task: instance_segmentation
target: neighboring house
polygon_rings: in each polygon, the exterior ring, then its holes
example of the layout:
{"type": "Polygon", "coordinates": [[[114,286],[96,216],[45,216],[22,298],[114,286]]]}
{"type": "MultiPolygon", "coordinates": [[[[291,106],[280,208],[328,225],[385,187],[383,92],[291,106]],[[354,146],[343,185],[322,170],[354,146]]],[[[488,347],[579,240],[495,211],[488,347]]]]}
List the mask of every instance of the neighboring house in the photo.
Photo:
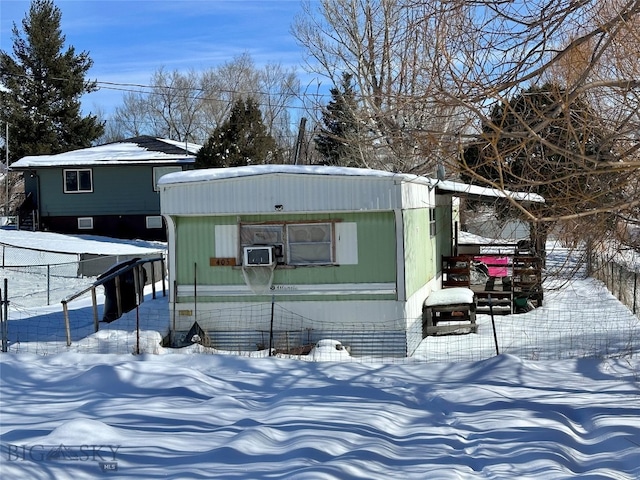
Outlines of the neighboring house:
{"type": "Polygon", "coordinates": [[[228,350],[254,350],[270,346],[288,351],[329,337],[349,346],[353,355],[376,354],[403,356],[413,353],[422,339],[422,304],[431,291],[441,288],[441,258],[454,252],[456,194],[477,192],[494,196],[505,194],[467,185],[404,174],[342,167],[275,165],[199,170],[167,175],[159,181],[161,212],[167,222],[170,294],[171,340],[174,345],[190,343],[194,334],[213,347],[228,350]]]}
{"type": "Polygon", "coordinates": [[[23,172],[25,188],[25,200],[18,210],[19,228],[64,233],[101,235],[119,238],[137,238],[151,240],[166,240],[166,231],[160,213],[160,202],[157,182],[160,177],[168,173],[191,169],[200,146],[147,136],[142,136],[116,142],[54,155],[26,156],[10,165],[10,170],[23,172]]]}

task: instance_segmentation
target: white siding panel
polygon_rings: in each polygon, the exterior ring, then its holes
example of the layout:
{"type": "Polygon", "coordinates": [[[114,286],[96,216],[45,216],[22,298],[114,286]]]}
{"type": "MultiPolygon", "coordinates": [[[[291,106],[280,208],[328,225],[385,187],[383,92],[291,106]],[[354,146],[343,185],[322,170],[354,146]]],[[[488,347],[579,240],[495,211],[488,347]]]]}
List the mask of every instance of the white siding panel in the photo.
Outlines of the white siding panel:
{"type": "Polygon", "coordinates": [[[232,214],[246,214],[320,212],[343,211],[385,211],[402,208],[404,203],[410,203],[423,208],[432,196],[429,187],[423,184],[400,184],[397,179],[386,177],[349,177],[322,175],[269,174],[236,178],[228,178],[197,182],[162,185],[161,204],[162,213],[167,215],[232,214]]]}
{"type": "Polygon", "coordinates": [[[238,249],[238,225],[215,225],[215,238],[214,242],[215,246],[215,256],[219,258],[227,258],[236,257],[238,249]]]}
{"type": "Polygon", "coordinates": [[[346,222],[344,223],[336,223],[335,228],[336,250],[336,262],[340,265],[354,265],[358,264],[357,231],[357,224],[353,222],[346,222]]]}
{"type": "Polygon", "coordinates": [[[424,208],[428,208],[435,205],[436,197],[435,192],[435,188],[431,188],[423,184],[407,182],[402,184],[402,205],[404,209],[424,208]]]}
{"type": "MultiPolygon", "coordinates": [[[[406,322],[403,302],[389,301],[344,301],[328,302],[324,301],[278,302],[277,305],[289,312],[288,325],[292,328],[329,328],[333,326],[358,330],[365,328],[373,329],[404,330],[406,322]]],[[[197,308],[192,302],[179,303],[177,310],[170,305],[171,315],[176,310],[176,330],[188,330],[195,320],[206,330],[226,330],[230,331],[246,329],[270,331],[270,309],[259,310],[264,314],[261,320],[257,318],[247,319],[243,322],[239,322],[237,318],[224,319],[224,312],[240,311],[247,308],[247,302],[225,302],[222,306],[218,303],[198,303],[197,308]],[[189,315],[181,315],[179,311],[188,311],[189,315]]]]}

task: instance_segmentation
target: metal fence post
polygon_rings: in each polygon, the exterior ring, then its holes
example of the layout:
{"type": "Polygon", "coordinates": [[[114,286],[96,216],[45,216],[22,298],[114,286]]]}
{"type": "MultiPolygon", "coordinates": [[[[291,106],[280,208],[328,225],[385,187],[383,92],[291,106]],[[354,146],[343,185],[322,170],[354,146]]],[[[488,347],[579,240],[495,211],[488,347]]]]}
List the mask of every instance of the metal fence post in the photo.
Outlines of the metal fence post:
{"type": "Polygon", "coordinates": [[[47,264],[47,304],[49,307],[50,303],[50,297],[51,285],[50,281],[51,277],[50,272],[50,264],[47,264]]]}
{"type": "Polygon", "coordinates": [[[8,302],[8,281],[5,277],[4,282],[4,289],[5,290],[0,289],[0,306],[2,307],[0,313],[0,327],[2,339],[1,340],[1,348],[2,352],[8,352],[8,302]],[[4,300],[2,294],[4,290],[4,300]]]}
{"type": "Polygon", "coordinates": [[[623,267],[620,265],[618,265],[619,274],[618,277],[619,284],[618,293],[618,297],[620,301],[624,303],[623,300],[623,267]]]}
{"type": "Polygon", "coordinates": [[[98,332],[99,330],[99,320],[98,316],[97,299],[96,290],[95,286],[92,286],[91,291],[92,302],[92,306],[94,322],[94,332],[98,332]]]}
{"type": "Polygon", "coordinates": [[[637,302],[637,274],[638,273],[634,272],[633,292],[633,306],[632,311],[634,315],[636,314],[637,302]]]}
{"type": "Polygon", "coordinates": [[[68,301],[64,300],[62,302],[64,319],[66,336],[66,342],[68,348],[71,344],[71,332],[68,311],[67,302],[68,301]]]}

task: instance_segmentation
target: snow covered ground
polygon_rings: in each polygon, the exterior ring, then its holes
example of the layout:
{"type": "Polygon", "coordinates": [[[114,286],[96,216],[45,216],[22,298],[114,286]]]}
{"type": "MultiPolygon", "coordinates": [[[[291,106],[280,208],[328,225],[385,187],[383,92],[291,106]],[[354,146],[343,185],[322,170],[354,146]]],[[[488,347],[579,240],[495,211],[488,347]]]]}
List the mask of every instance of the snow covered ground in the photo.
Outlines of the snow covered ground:
{"type": "MultiPolygon", "coordinates": [[[[161,348],[159,331],[166,322],[166,298],[148,299],[139,308],[155,312],[139,336],[135,332],[135,314],[126,316],[91,335],[92,325],[74,325],[77,330],[87,329],[87,337],[73,342],[71,349],[53,335],[49,342],[26,329],[19,343],[10,342],[10,353],[0,354],[0,477],[38,479],[149,478],[294,479],[375,479],[379,478],[498,479],[640,479],[640,362],[638,358],[638,320],[595,280],[579,279],[549,287],[543,307],[527,314],[496,318],[501,354],[496,356],[490,316],[479,318],[479,334],[425,339],[414,358],[370,361],[352,358],[329,342],[308,358],[223,355],[196,345],[179,351],[161,348]],[[603,323],[607,326],[583,343],[586,334],[603,323]],[[139,341],[144,354],[131,355],[139,341]]],[[[41,308],[25,307],[14,313],[20,325],[39,325],[59,315],[59,304],[41,308]]],[[[82,300],[74,308],[89,308],[82,300]]]]}

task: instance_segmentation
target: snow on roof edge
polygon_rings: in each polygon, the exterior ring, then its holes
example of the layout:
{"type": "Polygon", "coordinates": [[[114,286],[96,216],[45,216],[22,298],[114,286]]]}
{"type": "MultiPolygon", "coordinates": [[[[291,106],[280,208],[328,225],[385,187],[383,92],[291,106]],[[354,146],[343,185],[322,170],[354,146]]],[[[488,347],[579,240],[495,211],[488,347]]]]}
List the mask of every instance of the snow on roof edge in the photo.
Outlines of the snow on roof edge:
{"type": "Polygon", "coordinates": [[[273,174],[312,175],[393,178],[403,182],[423,184],[432,188],[436,187],[441,190],[454,194],[468,194],[496,198],[512,198],[518,201],[526,201],[540,203],[544,203],[544,198],[536,194],[506,191],[458,182],[436,179],[412,174],[391,172],[379,170],[349,167],[309,165],[254,165],[237,167],[200,169],[172,173],[162,176],[158,182],[159,187],[187,183],[204,182],[261,175],[273,174]]]}
{"type": "Polygon", "coordinates": [[[309,175],[362,177],[395,178],[405,181],[416,181],[429,184],[434,180],[410,174],[397,173],[379,170],[349,167],[313,165],[292,165],[280,164],[268,165],[260,164],[260,165],[220,168],[199,169],[168,174],[160,178],[158,184],[163,185],[199,182],[272,174],[309,175]]]}
{"type": "MultiPolygon", "coordinates": [[[[151,162],[164,163],[173,163],[177,162],[190,163],[195,162],[195,154],[186,152],[182,154],[172,154],[146,149],[135,143],[122,141],[50,155],[36,155],[23,157],[10,165],[10,169],[16,169],[40,167],[54,167],[88,165],[119,165],[129,163],[151,162]]],[[[158,141],[185,149],[185,143],[156,137],[158,141]]],[[[190,149],[197,148],[197,144],[187,144],[190,149]]]]}

